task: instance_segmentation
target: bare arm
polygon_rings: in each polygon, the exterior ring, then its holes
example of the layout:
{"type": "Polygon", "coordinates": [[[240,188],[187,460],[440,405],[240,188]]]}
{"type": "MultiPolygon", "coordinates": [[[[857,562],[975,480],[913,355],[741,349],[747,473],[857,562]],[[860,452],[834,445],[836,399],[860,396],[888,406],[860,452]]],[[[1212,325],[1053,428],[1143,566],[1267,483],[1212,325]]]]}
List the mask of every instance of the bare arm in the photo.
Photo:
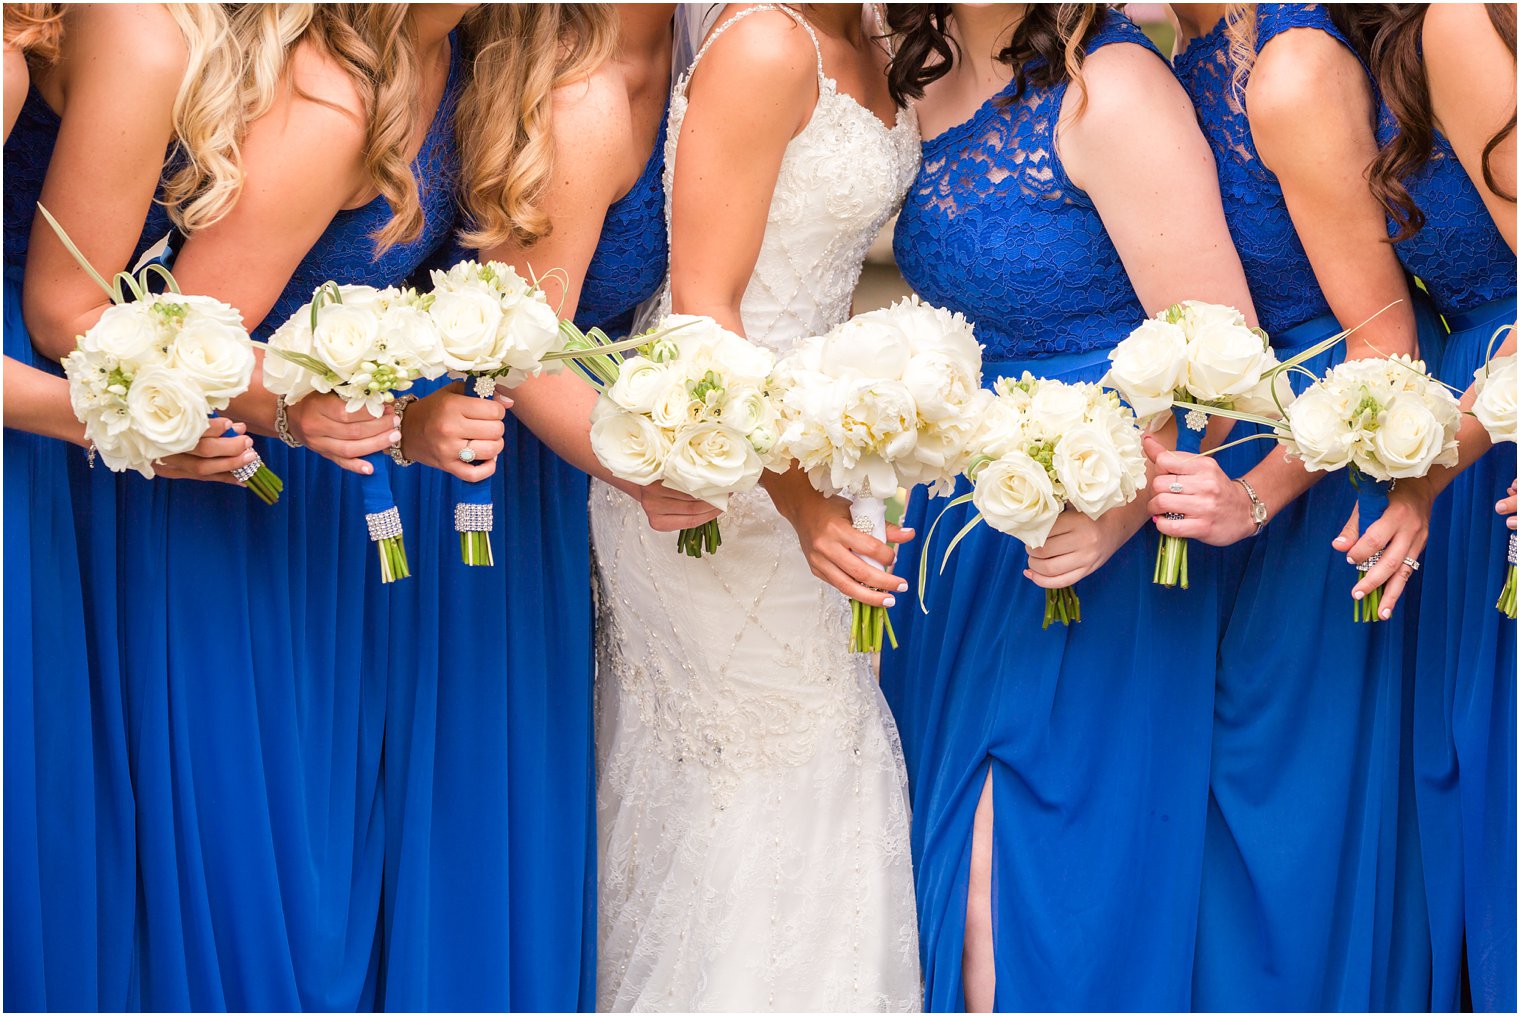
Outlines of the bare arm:
{"type": "Polygon", "coordinates": [[[3,99],[4,135],[7,140],[27,96],[30,83],[29,72],[24,53],[6,44],[4,48],[4,94],[3,99]]]}

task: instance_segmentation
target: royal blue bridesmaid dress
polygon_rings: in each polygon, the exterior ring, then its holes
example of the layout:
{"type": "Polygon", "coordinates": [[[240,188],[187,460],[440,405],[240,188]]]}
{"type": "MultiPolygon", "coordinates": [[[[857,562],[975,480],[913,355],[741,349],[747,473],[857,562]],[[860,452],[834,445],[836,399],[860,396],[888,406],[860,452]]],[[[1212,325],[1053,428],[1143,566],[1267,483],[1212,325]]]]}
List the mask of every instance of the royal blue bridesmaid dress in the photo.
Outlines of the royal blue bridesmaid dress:
{"type": "MultiPolygon", "coordinates": [[[[1432,1005],[1436,1011],[1457,1009],[1464,958],[1474,1010],[1513,1011],[1516,1005],[1516,624],[1493,607],[1506,576],[1508,530],[1493,508],[1516,476],[1516,448],[1502,442],[1462,472],[1434,503],[1424,562],[1414,673],[1414,770],[1434,961],[1432,1005]]],[[[1423,229],[1394,246],[1404,266],[1424,283],[1450,331],[1432,350],[1431,367],[1443,381],[1463,391],[1516,318],[1516,260],[1447,139],[1436,131],[1430,161],[1404,184],[1426,217],[1423,229]]],[[[1399,129],[1386,109],[1378,127],[1379,144],[1390,144],[1399,129]]]]}
{"type": "MultiPolygon", "coordinates": [[[[386,1009],[588,1011],[595,1007],[596,875],[592,702],[593,661],[587,476],[558,457],[508,413],[505,448],[492,481],[494,567],[465,566],[453,526],[453,495],[447,474],[428,468],[404,470],[409,531],[420,548],[412,580],[397,590],[396,609],[412,620],[409,645],[392,652],[393,692],[410,716],[405,730],[388,729],[387,794],[391,832],[387,860],[385,1005],[386,1009]]],[[[668,265],[662,186],[664,123],[652,153],[634,188],[609,208],[573,314],[578,326],[623,338],[631,329],[635,308],[659,287],[668,265]]],[[[476,255],[456,247],[438,267],[476,255]]]]}
{"type": "MultiPolygon", "coordinates": [[[[962,957],[974,812],[990,772],[993,790],[992,912],[998,1010],[1188,1009],[1203,837],[1216,643],[1216,556],[1195,545],[1190,590],[1162,589],[1151,584],[1158,536],[1148,525],[1075,589],[1083,607],[1081,623],[1041,630],[1045,592],[1022,576],[1028,556],[1020,541],[982,526],[965,538],[941,575],[937,571],[948,537],[971,516],[969,506],[950,511],[930,551],[926,617],[907,594],[893,610],[902,649],[883,655],[882,684],[901,732],[912,792],[914,855],[927,1009],[963,1010],[962,957]]],[[[964,122],[924,142],[922,168],[906,199],[895,233],[895,255],[906,279],[925,300],[966,314],[984,347],[984,383],[1023,372],[1070,381],[1096,381],[1106,372],[1108,351],[1146,317],[1092,201],[1066,177],[1052,134],[1067,86],[1006,88],[964,122]]],[[[1108,10],[1087,51],[1115,43],[1155,49],[1125,16],[1108,10]]],[[[908,517],[922,541],[944,504],[917,494],[908,517]]],[[[909,544],[898,569],[914,584],[920,547],[909,544]]]]}
{"type": "MultiPolygon", "coordinates": [[[[1429,977],[1415,844],[1399,842],[1401,808],[1406,822],[1413,807],[1400,773],[1405,637],[1413,612],[1413,589],[1390,622],[1355,624],[1350,593],[1358,574],[1331,545],[1352,512],[1356,494],[1344,475],[1329,475],[1280,512],[1258,537],[1237,544],[1226,552],[1226,620],[1220,644],[1193,1004],[1199,1010],[1367,1010],[1424,1008],[1429,977]]],[[[1226,216],[1259,318],[1280,360],[1341,331],[1315,278],[1275,176],[1260,162],[1235,80],[1224,22],[1179,53],[1174,64],[1214,151],[1226,216]]],[[[1256,6],[1258,52],[1283,32],[1299,29],[1328,33],[1344,43],[1323,9],[1310,5],[1264,4],[1256,6]]],[[[1221,466],[1241,477],[1275,447],[1271,441],[1255,441],[1221,453],[1221,466]]],[[[1317,375],[1344,358],[1343,343],[1303,364],[1317,375]]],[[[1257,430],[1238,424],[1232,439],[1257,430]]]]}
{"type": "MultiPolygon", "coordinates": [[[[5,432],[5,512],[4,865],[5,1008],[9,1010],[114,1010],[129,1005],[135,889],[134,825],[126,752],[117,636],[115,478],[106,469],[88,470],[85,453],[59,442],[7,428],[5,432]]],[[[18,362],[61,375],[61,368],[34,349],[22,317],[22,279],[34,215],[61,121],[33,87],[5,146],[4,231],[4,352],[18,362]]]]}
{"type": "MultiPolygon", "coordinates": [[[[123,527],[125,575],[137,578],[125,594],[123,635],[139,825],[141,903],[138,926],[141,1007],[150,1010],[352,1010],[373,1008],[377,999],[385,828],[382,769],[388,711],[388,654],[412,634],[390,614],[392,588],[381,583],[376,555],[364,524],[360,478],[312,452],[261,439],[257,449],[286,485],[279,504],[266,506],[245,489],[213,483],[129,481],[123,527]]],[[[418,180],[425,225],[419,237],[378,252],[372,237],[392,216],[383,197],[338,214],[304,257],[263,321],[250,323],[255,339],[264,340],[325,281],[383,286],[402,282],[454,229],[457,160],[452,121],[463,69],[455,46],[446,90],[411,169],[418,180]]]]}

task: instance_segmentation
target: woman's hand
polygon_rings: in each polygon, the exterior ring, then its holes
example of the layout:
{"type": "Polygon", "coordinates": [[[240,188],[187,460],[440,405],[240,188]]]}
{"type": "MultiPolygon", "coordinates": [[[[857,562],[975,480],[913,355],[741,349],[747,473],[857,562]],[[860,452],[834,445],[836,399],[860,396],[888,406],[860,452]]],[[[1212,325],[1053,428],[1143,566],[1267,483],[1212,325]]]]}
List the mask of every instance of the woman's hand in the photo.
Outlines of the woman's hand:
{"type": "Polygon", "coordinates": [[[1244,488],[1228,476],[1212,457],[1171,451],[1151,435],[1144,435],[1143,442],[1146,454],[1156,465],[1148,509],[1158,530],[1165,535],[1196,540],[1215,546],[1227,546],[1253,535],[1257,528],[1251,517],[1251,501],[1244,488]],[[1167,512],[1182,515],[1180,519],[1166,518],[1167,512]]]}
{"type": "Polygon", "coordinates": [[[779,512],[796,530],[802,549],[814,575],[851,598],[868,605],[892,607],[896,598],[884,590],[906,592],[908,582],[889,573],[896,556],[893,545],[911,540],[914,532],[889,525],[887,531],[888,543],[853,528],[849,501],[841,497],[826,497],[814,489],[801,471],[795,469],[783,475],[770,474],[764,482],[779,512]]]}
{"type": "Polygon", "coordinates": [[[1513,480],[1508,489],[1508,494],[1496,504],[1496,513],[1504,517],[1507,527],[1514,531],[1517,527],[1516,513],[1517,509],[1517,484],[1513,480]]]}
{"type": "Polygon", "coordinates": [[[233,469],[253,462],[258,456],[253,450],[253,440],[246,436],[246,426],[223,417],[218,417],[210,421],[204,434],[195,447],[188,452],[168,457],[155,462],[154,469],[156,475],[172,479],[190,479],[244,485],[231,474],[233,469]]]}
{"type": "Polygon", "coordinates": [[[487,400],[463,393],[463,381],[445,387],[419,400],[408,409],[404,417],[401,450],[406,457],[468,481],[482,480],[494,475],[497,457],[504,449],[504,417],[512,399],[501,393],[487,400]],[[468,445],[475,453],[475,458],[468,463],[461,460],[458,453],[468,445]]]}
{"type": "Polygon", "coordinates": [[[367,411],[348,412],[342,399],[335,395],[329,393],[311,395],[287,407],[287,422],[291,433],[305,446],[347,470],[363,475],[372,474],[373,466],[363,460],[365,456],[386,450],[401,441],[402,435],[395,427],[394,411],[389,405],[377,419],[367,411]]]}
{"type": "Polygon", "coordinates": [[[1072,508],[1066,508],[1058,518],[1043,545],[1038,548],[1028,548],[1029,566],[1024,573],[1027,578],[1044,589],[1057,589],[1069,587],[1099,569],[1134,533],[1122,511],[1114,510],[1105,513],[1095,520],[1072,508]]]}
{"type": "Polygon", "coordinates": [[[723,513],[708,503],[667,487],[658,481],[647,486],[633,486],[629,492],[640,504],[646,515],[650,528],[658,532],[676,532],[686,529],[699,527],[719,517],[723,513]]]}
{"type": "Polygon", "coordinates": [[[1416,569],[1405,561],[1417,561],[1426,544],[1433,494],[1426,478],[1400,479],[1389,493],[1389,505],[1382,517],[1357,538],[1359,527],[1358,509],[1354,509],[1340,535],[1331,544],[1338,550],[1346,553],[1348,562],[1356,566],[1367,560],[1376,552],[1381,555],[1377,563],[1353,586],[1352,597],[1358,601],[1380,586],[1384,587],[1378,613],[1381,619],[1388,619],[1416,569]]]}

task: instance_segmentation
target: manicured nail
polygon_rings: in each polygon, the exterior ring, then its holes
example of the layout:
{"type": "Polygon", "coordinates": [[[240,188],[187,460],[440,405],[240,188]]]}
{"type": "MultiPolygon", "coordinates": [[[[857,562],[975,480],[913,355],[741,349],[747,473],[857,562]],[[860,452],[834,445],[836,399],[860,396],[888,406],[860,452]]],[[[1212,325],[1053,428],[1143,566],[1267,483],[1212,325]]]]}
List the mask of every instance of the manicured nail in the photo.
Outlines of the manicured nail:
{"type": "Polygon", "coordinates": [[[1380,613],[1380,616],[1385,620],[1391,617],[1391,608],[1383,608],[1380,613]]]}
{"type": "Polygon", "coordinates": [[[884,598],[883,605],[889,608],[895,606],[895,597],[889,595],[884,598]]]}
{"type": "Polygon", "coordinates": [[[249,451],[243,455],[242,462],[245,464],[251,463],[257,459],[256,453],[249,451]]]}
{"type": "Polygon", "coordinates": [[[390,443],[394,445],[400,445],[403,436],[401,430],[394,430],[390,436],[390,443]]]}
{"type": "Polygon", "coordinates": [[[493,398],[504,406],[509,408],[514,405],[514,400],[508,396],[502,395],[497,395],[493,398]]]}
{"type": "Polygon", "coordinates": [[[373,466],[369,463],[361,463],[361,470],[364,475],[369,475],[373,473],[373,466]]]}
{"type": "Polygon", "coordinates": [[[239,434],[246,434],[247,427],[245,423],[239,422],[234,424],[233,429],[239,434]]]}
{"type": "Polygon", "coordinates": [[[897,590],[899,592],[906,592],[908,589],[908,585],[905,580],[898,585],[897,590]]]}
{"type": "Polygon", "coordinates": [[[1348,564],[1356,565],[1357,563],[1352,556],[1348,555],[1346,559],[1348,564]]]}
{"type": "Polygon", "coordinates": [[[1504,508],[1504,504],[1502,501],[1495,504],[1495,511],[1502,512],[1504,508]]]}
{"type": "Polygon", "coordinates": [[[1353,591],[1353,599],[1360,601],[1363,597],[1363,593],[1360,591],[1353,591]]]}

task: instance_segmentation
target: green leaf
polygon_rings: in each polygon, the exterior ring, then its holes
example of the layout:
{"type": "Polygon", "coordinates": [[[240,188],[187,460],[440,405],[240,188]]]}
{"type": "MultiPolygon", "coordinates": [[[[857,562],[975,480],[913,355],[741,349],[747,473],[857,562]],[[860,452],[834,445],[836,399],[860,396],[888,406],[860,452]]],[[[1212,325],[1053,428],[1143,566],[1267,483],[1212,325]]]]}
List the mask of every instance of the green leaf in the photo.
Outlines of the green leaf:
{"type": "Polygon", "coordinates": [[[284,359],[322,377],[330,382],[337,383],[343,380],[329,366],[312,356],[299,352],[280,349],[271,350],[284,359]]]}
{"type": "Polygon", "coordinates": [[[929,555],[934,533],[941,519],[952,509],[958,506],[969,502],[972,498],[972,494],[968,493],[959,496],[950,501],[933,521],[925,537],[920,556],[917,593],[921,610],[927,615],[927,609],[924,602],[929,555]]]}
{"type": "Polygon", "coordinates": [[[1189,410],[1199,410],[1208,414],[1221,416],[1226,418],[1248,422],[1275,429],[1280,425],[1281,421],[1275,421],[1261,416],[1223,407],[1211,406],[1188,402],[1175,398],[1172,403],[1174,407],[1189,410]]]}
{"type": "Polygon", "coordinates": [[[65,248],[76,261],[107,294],[114,303],[120,304],[126,302],[121,296],[118,289],[113,288],[88,261],[56,219],[40,202],[36,208],[53,230],[65,248]]]}

